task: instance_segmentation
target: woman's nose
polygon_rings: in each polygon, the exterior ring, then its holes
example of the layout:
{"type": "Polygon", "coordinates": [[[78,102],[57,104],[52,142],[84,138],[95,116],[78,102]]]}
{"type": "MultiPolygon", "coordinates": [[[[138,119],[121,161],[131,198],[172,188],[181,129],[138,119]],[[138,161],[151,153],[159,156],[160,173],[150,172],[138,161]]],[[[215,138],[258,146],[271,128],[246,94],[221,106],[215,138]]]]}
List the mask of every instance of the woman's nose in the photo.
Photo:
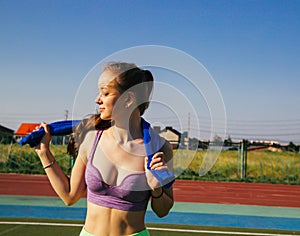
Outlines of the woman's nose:
{"type": "Polygon", "coordinates": [[[95,101],[97,104],[101,104],[102,102],[100,93],[96,98],[95,101]]]}

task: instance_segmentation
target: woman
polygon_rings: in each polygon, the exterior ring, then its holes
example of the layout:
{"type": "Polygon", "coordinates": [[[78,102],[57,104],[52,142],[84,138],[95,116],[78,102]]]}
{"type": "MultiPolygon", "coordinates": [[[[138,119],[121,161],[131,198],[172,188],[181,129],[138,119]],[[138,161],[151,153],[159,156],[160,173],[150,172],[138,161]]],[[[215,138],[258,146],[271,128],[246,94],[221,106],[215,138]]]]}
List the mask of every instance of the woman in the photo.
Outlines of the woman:
{"type": "MultiPolygon", "coordinates": [[[[153,85],[153,78],[150,71],[140,69],[136,65],[127,63],[111,63],[106,66],[98,81],[99,95],[96,99],[99,109],[100,115],[96,115],[90,118],[88,122],[82,124],[77,128],[79,133],[77,140],[79,147],[78,156],[69,179],[55,161],[49,147],[50,140],[49,127],[45,124],[41,124],[45,130],[45,134],[40,144],[36,149],[53,188],[66,205],[71,205],[75,203],[87,192],[87,213],[85,223],[80,235],[149,235],[144,223],[145,213],[149,199],[151,199],[151,206],[154,212],[160,217],[166,216],[173,205],[173,194],[172,187],[166,188],[160,185],[158,181],[147,167],[147,158],[144,145],[142,127],[142,116],[149,104],[149,99],[153,85]]],[[[161,138],[157,138],[153,141],[158,142],[161,148],[153,156],[150,165],[151,170],[171,170],[172,149],[170,144],[161,138]]]]}

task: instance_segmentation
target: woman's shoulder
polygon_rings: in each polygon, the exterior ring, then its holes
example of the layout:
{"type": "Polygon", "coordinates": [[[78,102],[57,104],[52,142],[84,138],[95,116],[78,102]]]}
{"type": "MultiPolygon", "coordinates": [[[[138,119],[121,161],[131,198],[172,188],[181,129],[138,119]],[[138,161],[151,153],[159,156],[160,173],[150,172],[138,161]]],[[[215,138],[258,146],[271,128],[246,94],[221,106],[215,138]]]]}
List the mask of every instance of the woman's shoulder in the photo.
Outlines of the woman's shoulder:
{"type": "Polygon", "coordinates": [[[82,145],[84,147],[88,146],[88,147],[93,145],[93,143],[96,137],[98,130],[91,130],[89,131],[88,131],[84,138],[82,145]]]}
{"type": "Polygon", "coordinates": [[[97,130],[92,130],[87,132],[83,140],[83,141],[79,147],[79,154],[87,158],[88,155],[91,149],[97,133],[97,130]]]}

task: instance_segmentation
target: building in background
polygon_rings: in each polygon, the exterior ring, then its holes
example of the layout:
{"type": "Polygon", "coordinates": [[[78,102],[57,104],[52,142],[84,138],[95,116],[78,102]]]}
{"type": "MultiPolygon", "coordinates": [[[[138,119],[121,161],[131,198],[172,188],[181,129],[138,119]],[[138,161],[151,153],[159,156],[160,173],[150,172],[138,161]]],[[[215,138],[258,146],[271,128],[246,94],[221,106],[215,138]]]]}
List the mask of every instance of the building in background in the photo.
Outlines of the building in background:
{"type": "Polygon", "coordinates": [[[6,144],[11,143],[14,139],[13,140],[14,134],[14,130],[8,128],[1,125],[0,126],[0,144],[6,144]]]}
{"type": "Polygon", "coordinates": [[[160,130],[160,127],[154,127],[154,128],[159,134],[162,137],[169,141],[173,148],[174,149],[178,149],[180,144],[181,137],[181,133],[175,129],[174,130],[171,126],[167,126],[164,130],[160,130]]]}
{"type": "Polygon", "coordinates": [[[33,131],[36,127],[40,125],[40,123],[22,123],[19,127],[17,131],[16,131],[14,135],[17,142],[18,140],[19,142],[19,140],[27,135],[33,131]]]}

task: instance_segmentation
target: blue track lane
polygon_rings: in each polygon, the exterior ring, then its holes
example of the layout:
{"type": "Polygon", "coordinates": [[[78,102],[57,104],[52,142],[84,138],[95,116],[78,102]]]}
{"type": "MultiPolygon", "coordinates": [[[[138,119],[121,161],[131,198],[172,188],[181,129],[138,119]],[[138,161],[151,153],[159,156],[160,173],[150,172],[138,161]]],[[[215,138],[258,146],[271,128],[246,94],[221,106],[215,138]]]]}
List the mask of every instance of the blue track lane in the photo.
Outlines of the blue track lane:
{"type": "MultiPolygon", "coordinates": [[[[205,226],[223,226],[227,227],[250,228],[275,229],[284,230],[300,230],[300,218],[277,217],[257,216],[238,215],[226,214],[190,213],[192,212],[170,212],[168,216],[163,218],[159,218],[151,211],[147,211],[146,216],[146,223],[155,223],[178,224],[198,225],[205,226]]],[[[0,205],[0,217],[19,218],[44,218],[53,219],[76,220],[85,220],[86,208],[76,207],[75,208],[71,207],[27,206],[15,205],[0,205]]]]}

